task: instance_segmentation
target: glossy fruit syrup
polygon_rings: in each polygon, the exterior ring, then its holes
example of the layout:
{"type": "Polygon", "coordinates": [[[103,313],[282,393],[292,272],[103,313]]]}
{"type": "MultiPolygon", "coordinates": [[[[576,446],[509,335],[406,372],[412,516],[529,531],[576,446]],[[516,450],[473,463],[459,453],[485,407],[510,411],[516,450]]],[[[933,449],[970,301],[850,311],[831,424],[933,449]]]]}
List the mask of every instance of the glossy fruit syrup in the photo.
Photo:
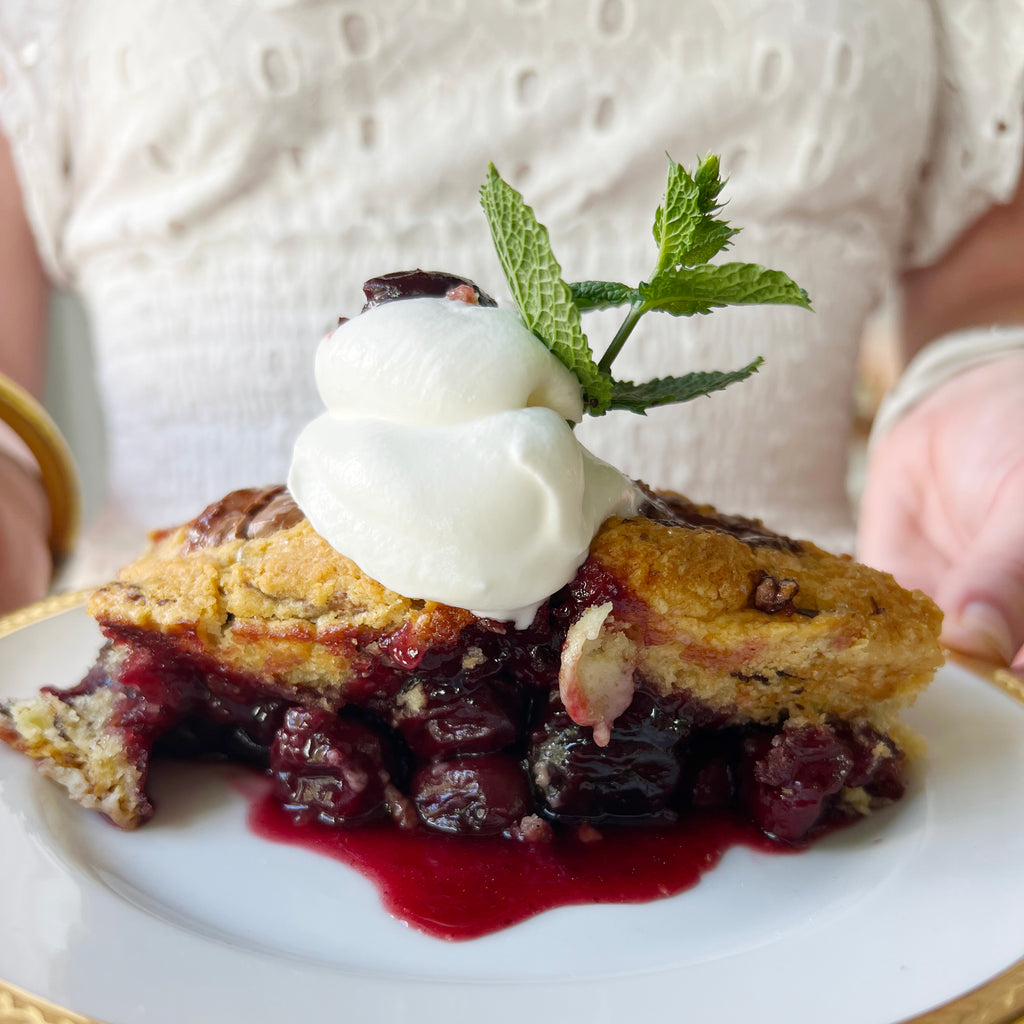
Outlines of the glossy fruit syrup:
{"type": "Polygon", "coordinates": [[[377,886],[385,911],[419,931],[446,941],[470,940],[505,929],[547,910],[565,906],[606,903],[640,903],[675,895],[695,886],[705,872],[713,868],[730,847],[738,845],[775,853],[795,852],[803,847],[779,843],[736,817],[714,813],[696,814],[671,825],[644,827],[619,826],[565,830],[542,842],[512,841],[503,837],[471,838],[444,835],[425,830],[401,831],[388,822],[340,830],[316,822],[298,823],[269,792],[254,802],[249,817],[250,829],[261,838],[302,847],[333,858],[364,875],[377,886]]]}

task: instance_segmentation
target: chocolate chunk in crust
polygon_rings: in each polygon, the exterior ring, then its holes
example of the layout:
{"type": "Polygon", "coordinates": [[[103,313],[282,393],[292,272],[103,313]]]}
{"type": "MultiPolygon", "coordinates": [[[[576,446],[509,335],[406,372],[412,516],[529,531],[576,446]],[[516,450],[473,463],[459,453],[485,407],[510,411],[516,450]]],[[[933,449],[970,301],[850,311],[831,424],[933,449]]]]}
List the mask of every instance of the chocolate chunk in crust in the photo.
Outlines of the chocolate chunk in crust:
{"type": "Polygon", "coordinates": [[[667,492],[656,492],[640,484],[648,497],[639,510],[639,515],[666,526],[682,526],[694,529],[710,530],[729,535],[752,548],[763,547],[798,554],[804,549],[801,542],[770,530],[759,520],[721,513],[711,506],[697,504],[678,494],[667,492]]]}
{"type": "Polygon", "coordinates": [[[784,613],[791,614],[796,611],[794,600],[799,590],[799,584],[792,578],[778,578],[760,569],[754,576],[754,586],[751,596],[751,605],[758,610],[770,614],[784,613]]]}
{"type": "Polygon", "coordinates": [[[237,490],[210,505],[189,525],[183,554],[203,548],[215,547],[233,540],[249,540],[269,536],[279,530],[291,528],[305,518],[284,485],[266,487],[237,490]]]}

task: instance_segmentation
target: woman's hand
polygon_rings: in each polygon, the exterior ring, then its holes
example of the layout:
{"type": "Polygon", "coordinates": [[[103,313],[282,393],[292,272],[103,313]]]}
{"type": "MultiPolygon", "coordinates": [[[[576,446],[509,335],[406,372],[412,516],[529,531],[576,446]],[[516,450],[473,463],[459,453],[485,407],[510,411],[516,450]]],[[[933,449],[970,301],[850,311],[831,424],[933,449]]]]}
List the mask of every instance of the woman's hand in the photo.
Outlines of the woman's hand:
{"type": "MultiPolygon", "coordinates": [[[[0,132],[0,315],[0,373],[6,374],[34,394],[41,394],[44,374],[44,339],[48,286],[23,206],[13,161],[6,139],[0,132]]],[[[50,579],[51,564],[46,533],[49,519],[48,503],[29,456],[21,457],[17,441],[12,445],[4,424],[0,423],[0,613],[41,597],[50,579]]]]}
{"type": "Polygon", "coordinates": [[[1024,352],[980,365],[949,380],[911,410],[875,445],[870,462],[860,524],[859,557],[869,564],[892,572],[902,585],[926,591],[946,613],[942,638],[951,648],[1024,667],[1024,352]]]}
{"type": "Polygon", "coordinates": [[[39,599],[45,594],[51,575],[52,567],[45,527],[48,519],[48,504],[41,482],[18,460],[0,450],[0,614],[39,599]]]}

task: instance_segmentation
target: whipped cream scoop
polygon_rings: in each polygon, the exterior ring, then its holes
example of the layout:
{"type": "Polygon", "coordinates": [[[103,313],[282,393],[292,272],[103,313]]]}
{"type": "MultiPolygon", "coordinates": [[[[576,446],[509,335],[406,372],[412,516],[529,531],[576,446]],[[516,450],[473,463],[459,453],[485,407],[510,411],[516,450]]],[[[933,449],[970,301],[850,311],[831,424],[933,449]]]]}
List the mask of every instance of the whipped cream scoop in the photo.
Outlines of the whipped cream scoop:
{"type": "Polygon", "coordinates": [[[510,311],[449,297],[417,297],[384,302],[343,323],[320,343],[315,368],[317,387],[328,410],[304,428],[295,445],[287,486],[316,531],[379,583],[403,595],[469,609],[479,616],[528,625],[542,601],[570,580],[585,558],[593,536],[607,516],[633,514],[643,497],[628,478],[590,453],[577,441],[570,424],[583,416],[579,380],[510,311]]]}

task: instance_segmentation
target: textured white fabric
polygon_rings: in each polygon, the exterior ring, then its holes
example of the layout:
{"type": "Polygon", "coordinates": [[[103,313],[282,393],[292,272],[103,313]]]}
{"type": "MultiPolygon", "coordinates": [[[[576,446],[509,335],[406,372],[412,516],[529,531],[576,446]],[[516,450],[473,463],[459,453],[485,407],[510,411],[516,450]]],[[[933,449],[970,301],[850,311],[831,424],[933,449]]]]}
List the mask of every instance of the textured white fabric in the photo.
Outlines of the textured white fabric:
{"type": "MultiPolygon", "coordinates": [[[[704,400],[638,417],[620,413],[586,424],[581,435],[598,453],[634,475],[835,545],[849,540],[844,476],[855,352],[864,322],[888,280],[901,266],[933,259],[988,205],[1009,198],[1021,167],[1024,31],[1020,0],[348,0],[342,3],[289,0],[3,0],[0,4],[0,124],[10,136],[41,253],[52,275],[80,290],[89,309],[111,444],[112,502],[97,529],[123,559],[142,528],[185,518],[230,487],[283,479],[295,435],[318,410],[311,356],[325,327],[360,307],[359,283],[377,273],[419,265],[464,274],[505,295],[475,194],[489,159],[524,192],[549,228],[567,278],[641,279],[654,262],[649,222],[663,185],[665,151],[684,162],[710,149],[723,155],[730,220],[744,228],[731,255],[786,269],[810,292],[816,313],[776,307],[728,310],[686,321],[650,314],[628,344],[615,370],[634,379],[701,368],[732,368],[762,353],[767,364],[754,380],[704,400]]],[[[603,313],[587,323],[599,351],[615,327],[603,313]]]]}

